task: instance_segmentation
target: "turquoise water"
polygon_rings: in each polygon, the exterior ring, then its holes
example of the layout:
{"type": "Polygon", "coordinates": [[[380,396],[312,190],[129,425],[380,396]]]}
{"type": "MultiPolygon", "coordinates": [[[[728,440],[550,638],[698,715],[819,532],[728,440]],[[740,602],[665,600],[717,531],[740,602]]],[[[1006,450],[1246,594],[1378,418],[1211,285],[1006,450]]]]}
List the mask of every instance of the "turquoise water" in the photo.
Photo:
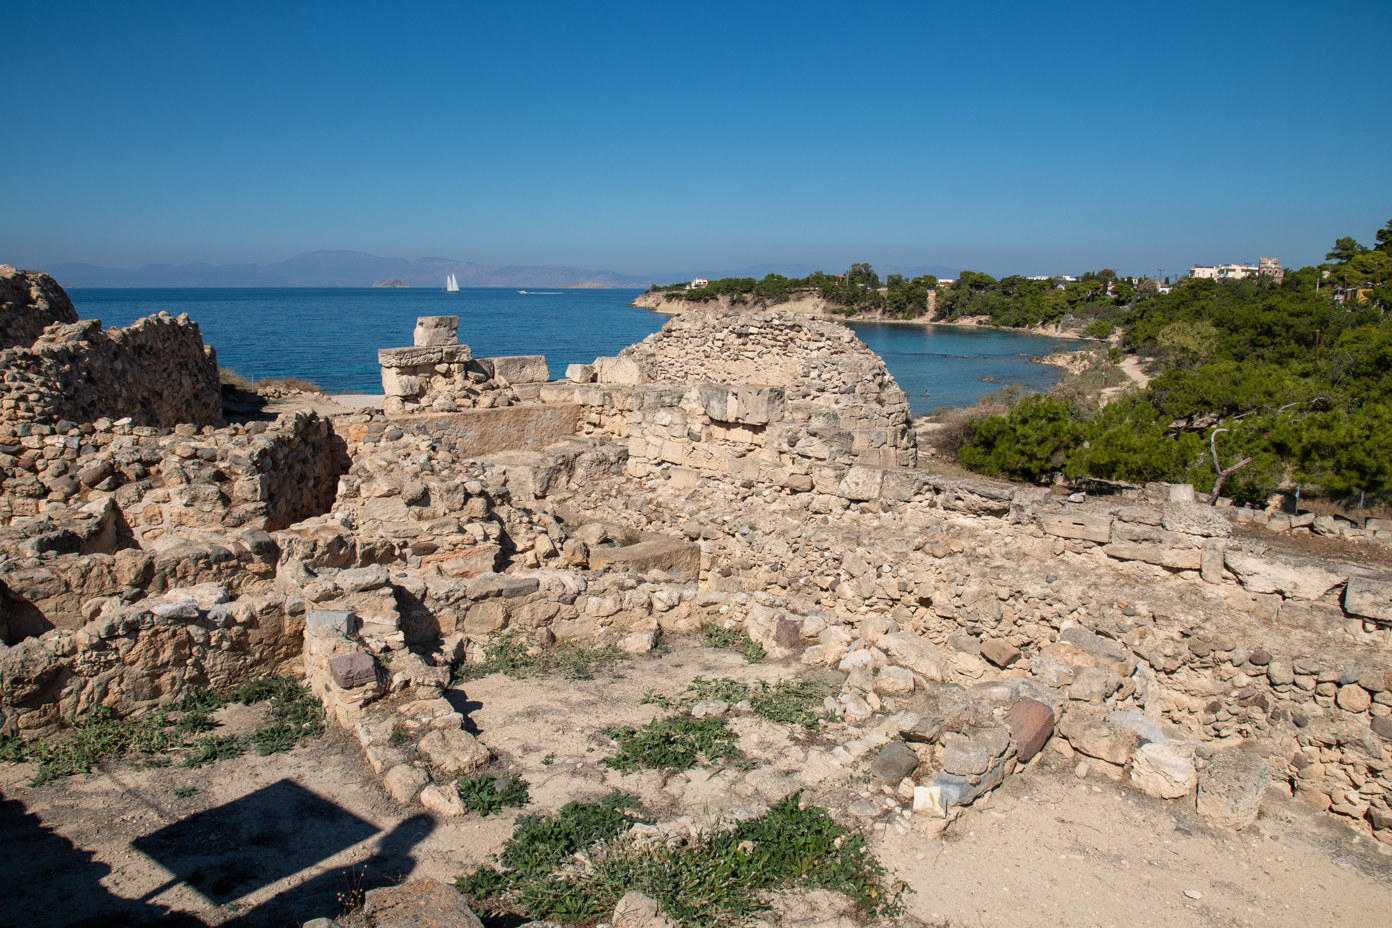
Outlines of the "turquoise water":
{"type": "MultiPolygon", "coordinates": [[[[453,294],[423,289],[324,288],[248,289],[74,289],[68,290],[81,318],[99,318],[105,326],[126,325],[157,312],[188,313],[200,326],[205,343],[215,346],[220,364],[252,379],[293,376],[312,381],[332,392],[381,392],[377,349],[410,345],[417,315],[460,315],[459,337],[478,357],[545,354],[552,378],[562,378],[567,365],[608,356],[660,329],[668,317],[628,306],[639,290],[540,290],[524,293],[509,289],[471,288],[453,294]]],[[[880,355],[909,396],[915,412],[926,413],[938,406],[971,406],[978,396],[1015,381],[1042,390],[1057,380],[1055,370],[1028,362],[1028,356],[1049,352],[1054,340],[990,330],[856,323],[855,333],[880,355]]]]}

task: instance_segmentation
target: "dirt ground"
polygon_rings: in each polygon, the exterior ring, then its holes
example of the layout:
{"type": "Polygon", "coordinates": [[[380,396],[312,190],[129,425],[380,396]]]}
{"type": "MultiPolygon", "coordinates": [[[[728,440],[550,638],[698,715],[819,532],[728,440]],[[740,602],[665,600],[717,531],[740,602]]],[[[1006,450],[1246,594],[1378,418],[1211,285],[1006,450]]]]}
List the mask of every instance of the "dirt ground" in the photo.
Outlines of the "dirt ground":
{"type": "MultiPolygon", "coordinates": [[[[509,835],[517,812],[442,820],[392,804],[376,786],[355,742],[335,731],[287,755],[241,757],[201,769],[116,763],[97,773],[29,788],[30,766],[0,767],[0,867],[7,877],[0,926],[195,925],[284,926],[338,913],[365,889],[412,877],[453,878],[490,859],[509,835]]],[[[1269,800],[1257,824],[1238,834],[1211,829],[1184,803],[1153,800],[1105,780],[1076,776],[1076,762],[1047,747],[1036,762],[942,830],[940,821],[897,812],[857,819],[853,801],[887,790],[864,777],[867,754],[808,796],[866,834],[872,851],[911,888],[904,923],[964,926],[1198,926],[1385,925],[1392,908],[1392,855],[1323,816],[1288,800],[1269,800]]],[[[493,770],[521,773],[531,784],[531,812],[551,812],[572,799],[596,798],[615,787],[639,794],[663,819],[711,819],[742,802],[740,778],[757,776],[727,766],[714,772],[620,774],[602,766],[613,748],[602,727],[643,723],[664,711],[639,703],[647,690],[675,696],[695,677],[775,680],[801,670],[791,663],[746,664],[742,656],[686,643],[597,670],[594,679],[486,677],[453,693],[457,705],[498,757],[493,770]]],[[[813,762],[857,735],[853,728],[810,737],[768,724],[733,724],[747,753],[761,759],[793,745],[813,762]]],[[[828,893],[784,900],[769,922],[805,925],[846,924],[828,893]]],[[[254,710],[234,705],[219,716],[229,734],[255,727],[254,710]]]]}

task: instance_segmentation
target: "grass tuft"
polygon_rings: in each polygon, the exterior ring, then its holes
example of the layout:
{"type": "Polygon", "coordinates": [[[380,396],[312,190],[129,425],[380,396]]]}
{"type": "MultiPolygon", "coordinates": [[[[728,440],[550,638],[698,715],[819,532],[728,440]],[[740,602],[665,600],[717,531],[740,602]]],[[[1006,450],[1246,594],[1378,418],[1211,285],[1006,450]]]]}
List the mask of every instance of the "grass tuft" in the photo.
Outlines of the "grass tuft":
{"type": "Polygon", "coordinates": [[[726,677],[709,681],[698,675],[685,692],[675,697],[661,696],[650,691],[643,697],[642,704],[654,704],[676,709],[688,709],[699,701],[717,699],[733,705],[747,699],[755,713],[774,722],[799,725],[811,729],[818,727],[825,698],[836,693],[836,688],[826,683],[807,680],[793,679],[770,683],[762,680],[747,685],[726,677]]]}
{"type": "Polygon", "coordinates": [[[751,663],[755,663],[766,657],[766,652],[761,645],[750,638],[742,626],[721,627],[712,625],[706,628],[705,635],[708,647],[732,650],[743,655],[751,663]]]}
{"type": "Polygon", "coordinates": [[[560,673],[570,679],[591,680],[599,668],[616,663],[626,656],[613,644],[597,646],[584,646],[568,641],[558,642],[551,647],[534,650],[521,636],[506,636],[499,638],[485,646],[485,658],[483,662],[458,664],[454,667],[451,677],[451,686],[499,673],[518,678],[547,673],[560,673]]]}
{"type": "Polygon", "coordinates": [[[644,768],[673,768],[684,770],[700,765],[708,765],[724,757],[739,757],[740,751],[723,718],[709,716],[700,719],[684,714],[670,718],[654,720],[640,729],[625,727],[606,729],[604,733],[616,741],[620,753],[605,760],[608,767],[622,771],[644,768]]]}

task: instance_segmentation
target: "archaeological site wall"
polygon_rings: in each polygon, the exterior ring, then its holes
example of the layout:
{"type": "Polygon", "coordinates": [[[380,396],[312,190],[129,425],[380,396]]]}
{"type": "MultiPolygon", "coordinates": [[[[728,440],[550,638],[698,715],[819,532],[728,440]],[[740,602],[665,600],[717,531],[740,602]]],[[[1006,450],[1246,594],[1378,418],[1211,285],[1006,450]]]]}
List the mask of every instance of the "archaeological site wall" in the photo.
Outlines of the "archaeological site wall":
{"type": "Polygon", "coordinates": [[[57,323],[70,324],[78,321],[77,313],[67,295],[50,276],[41,273],[19,271],[8,265],[0,265],[0,350],[18,347],[27,347],[39,338],[48,326],[57,323]]]}

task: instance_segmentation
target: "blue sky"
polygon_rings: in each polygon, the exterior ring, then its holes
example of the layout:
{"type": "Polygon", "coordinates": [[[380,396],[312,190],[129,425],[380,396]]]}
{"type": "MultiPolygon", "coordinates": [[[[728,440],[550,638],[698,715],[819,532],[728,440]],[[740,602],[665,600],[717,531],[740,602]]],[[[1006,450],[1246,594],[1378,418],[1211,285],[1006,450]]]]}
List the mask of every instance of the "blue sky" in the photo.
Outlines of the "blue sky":
{"type": "Polygon", "coordinates": [[[1291,266],[1317,262],[1340,235],[1366,242],[1392,215],[1392,111],[1385,75],[1392,11],[1389,1],[1162,3],[917,2],[679,3],[130,3],[6,0],[6,52],[0,65],[7,125],[0,161],[7,188],[0,211],[0,262],[35,268],[70,259],[124,267],[153,263],[275,261],[312,249],[351,249],[409,258],[432,255],[493,264],[560,264],[633,273],[764,263],[947,265],[1003,273],[1053,273],[1109,267],[1135,274],[1275,255],[1291,266]]]}

